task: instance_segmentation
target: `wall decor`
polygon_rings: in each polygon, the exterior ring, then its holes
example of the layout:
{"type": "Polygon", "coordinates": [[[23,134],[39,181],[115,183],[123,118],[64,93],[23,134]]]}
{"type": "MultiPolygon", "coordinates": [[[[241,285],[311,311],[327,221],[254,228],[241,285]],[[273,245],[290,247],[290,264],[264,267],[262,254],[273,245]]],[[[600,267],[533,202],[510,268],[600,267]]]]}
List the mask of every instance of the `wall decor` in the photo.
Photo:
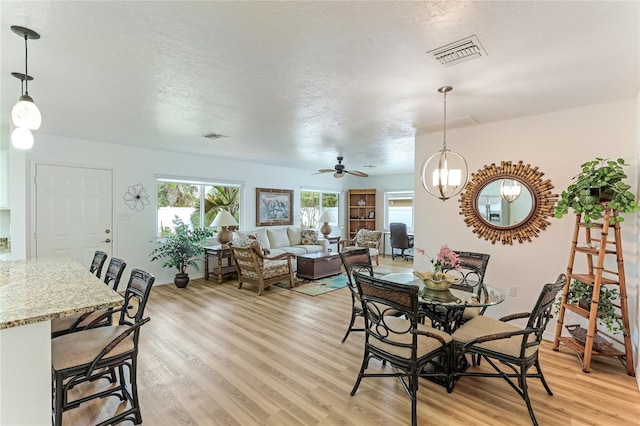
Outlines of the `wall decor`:
{"type": "Polygon", "coordinates": [[[145,206],[150,204],[148,195],[146,190],[141,183],[128,187],[128,191],[124,194],[123,198],[130,209],[134,209],[139,212],[143,210],[145,206]]]}
{"type": "Polygon", "coordinates": [[[465,216],[464,220],[467,226],[473,228],[473,233],[477,234],[478,238],[484,238],[494,244],[497,240],[504,244],[513,244],[514,239],[520,243],[531,241],[551,223],[545,218],[553,216],[553,209],[558,198],[558,194],[552,194],[553,185],[549,179],[543,180],[544,173],[539,171],[537,167],[533,167],[520,161],[516,165],[509,161],[502,161],[498,167],[494,162],[471,174],[471,178],[459,200],[461,209],[460,214],[465,216]],[[506,181],[511,185],[513,180],[522,186],[521,192],[517,199],[509,201],[500,195],[506,181]]]}
{"type": "Polygon", "coordinates": [[[293,190],[272,189],[262,188],[256,188],[256,226],[293,225],[293,190]]]}

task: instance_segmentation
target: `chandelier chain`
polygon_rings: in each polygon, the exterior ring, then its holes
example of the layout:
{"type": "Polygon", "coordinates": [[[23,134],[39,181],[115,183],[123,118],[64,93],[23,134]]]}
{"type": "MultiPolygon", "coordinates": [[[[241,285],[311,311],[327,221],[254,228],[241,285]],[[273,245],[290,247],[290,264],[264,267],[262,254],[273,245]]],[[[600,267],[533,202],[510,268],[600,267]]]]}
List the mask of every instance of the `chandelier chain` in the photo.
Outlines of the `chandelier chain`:
{"type": "Polygon", "coordinates": [[[447,149],[446,132],[446,99],[447,95],[446,90],[443,95],[444,95],[443,110],[443,149],[447,149]]]}
{"type": "Polygon", "coordinates": [[[27,42],[28,38],[27,34],[24,35],[25,45],[25,93],[28,97],[28,48],[28,44],[27,42]]]}

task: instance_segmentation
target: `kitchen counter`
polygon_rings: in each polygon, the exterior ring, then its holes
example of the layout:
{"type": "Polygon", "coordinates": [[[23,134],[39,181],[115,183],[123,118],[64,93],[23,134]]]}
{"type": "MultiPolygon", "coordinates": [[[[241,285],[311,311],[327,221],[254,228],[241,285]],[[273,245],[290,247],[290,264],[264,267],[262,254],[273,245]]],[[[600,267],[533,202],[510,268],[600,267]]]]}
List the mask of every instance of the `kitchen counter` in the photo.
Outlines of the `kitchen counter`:
{"type": "Polygon", "coordinates": [[[15,261],[0,262],[0,424],[22,425],[51,424],[51,319],[111,307],[122,306],[123,298],[77,262],[63,258],[43,258],[15,261]]]}

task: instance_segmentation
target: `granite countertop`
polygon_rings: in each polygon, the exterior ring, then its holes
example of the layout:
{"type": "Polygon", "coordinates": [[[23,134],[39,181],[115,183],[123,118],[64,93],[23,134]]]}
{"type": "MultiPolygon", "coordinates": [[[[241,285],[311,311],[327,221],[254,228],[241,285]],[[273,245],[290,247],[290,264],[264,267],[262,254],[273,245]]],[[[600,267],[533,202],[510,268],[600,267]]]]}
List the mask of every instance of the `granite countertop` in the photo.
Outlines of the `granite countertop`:
{"type": "Polygon", "coordinates": [[[67,258],[41,258],[15,261],[0,262],[0,329],[10,328],[101,309],[122,306],[123,298],[77,262],[67,258]]]}

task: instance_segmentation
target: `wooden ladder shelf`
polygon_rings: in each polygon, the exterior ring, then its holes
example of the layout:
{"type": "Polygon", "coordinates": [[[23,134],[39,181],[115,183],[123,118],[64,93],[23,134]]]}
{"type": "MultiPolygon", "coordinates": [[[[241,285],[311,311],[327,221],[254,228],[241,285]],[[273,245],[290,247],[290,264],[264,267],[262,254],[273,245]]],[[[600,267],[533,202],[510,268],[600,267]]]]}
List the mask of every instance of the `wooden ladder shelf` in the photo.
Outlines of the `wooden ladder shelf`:
{"type": "Polygon", "coordinates": [[[601,222],[595,222],[590,226],[582,220],[582,214],[577,214],[567,271],[567,283],[563,291],[554,342],[553,350],[557,351],[561,344],[577,352],[583,362],[583,372],[590,372],[592,356],[596,355],[618,358],[625,366],[628,375],[635,376],[630,335],[629,320],[620,224],[617,220],[618,212],[605,205],[605,211],[601,222]],[[620,306],[616,305],[623,327],[623,342],[598,329],[597,313],[600,294],[600,288],[604,286],[618,286],[620,306]],[[587,310],[574,303],[568,303],[569,286],[572,280],[578,280],[593,287],[593,294],[590,306],[587,310]],[[588,319],[585,339],[578,339],[574,336],[562,336],[566,310],[588,319]],[[587,273],[574,273],[574,264],[576,253],[586,254],[587,273]],[[620,350],[598,334],[604,334],[619,345],[624,347],[624,351],[620,350]],[[605,269],[605,260],[612,260],[615,255],[615,269],[605,269]],[[599,237],[592,237],[592,231],[600,231],[599,237]],[[584,241],[579,243],[581,230],[584,234],[584,241]]]}

